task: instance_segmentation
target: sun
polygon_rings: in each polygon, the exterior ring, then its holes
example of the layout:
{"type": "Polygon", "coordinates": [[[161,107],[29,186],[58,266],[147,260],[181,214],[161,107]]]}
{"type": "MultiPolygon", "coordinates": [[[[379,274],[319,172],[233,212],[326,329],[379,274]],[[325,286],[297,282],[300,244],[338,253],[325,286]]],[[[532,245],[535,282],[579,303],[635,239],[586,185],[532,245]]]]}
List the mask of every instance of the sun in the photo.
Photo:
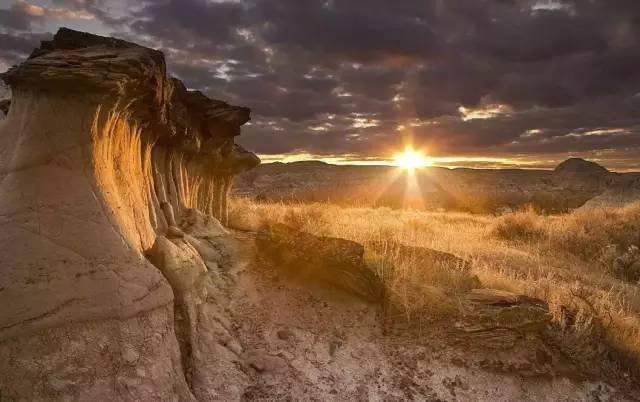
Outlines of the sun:
{"type": "Polygon", "coordinates": [[[411,146],[407,146],[403,152],[394,155],[394,164],[399,167],[408,170],[415,170],[413,169],[429,166],[432,164],[428,157],[425,157],[424,152],[415,150],[411,146]]]}

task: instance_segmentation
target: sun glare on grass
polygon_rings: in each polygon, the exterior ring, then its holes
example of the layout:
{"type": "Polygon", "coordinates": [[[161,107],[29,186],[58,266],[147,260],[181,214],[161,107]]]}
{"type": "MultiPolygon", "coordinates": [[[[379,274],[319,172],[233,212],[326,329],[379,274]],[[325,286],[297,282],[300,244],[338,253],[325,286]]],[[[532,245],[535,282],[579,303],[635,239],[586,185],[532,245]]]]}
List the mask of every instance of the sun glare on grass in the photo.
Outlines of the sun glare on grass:
{"type": "Polygon", "coordinates": [[[415,150],[411,147],[407,146],[403,152],[394,155],[394,164],[399,167],[403,169],[411,171],[415,169],[424,167],[429,166],[432,164],[429,158],[425,156],[423,152],[415,150]]]}

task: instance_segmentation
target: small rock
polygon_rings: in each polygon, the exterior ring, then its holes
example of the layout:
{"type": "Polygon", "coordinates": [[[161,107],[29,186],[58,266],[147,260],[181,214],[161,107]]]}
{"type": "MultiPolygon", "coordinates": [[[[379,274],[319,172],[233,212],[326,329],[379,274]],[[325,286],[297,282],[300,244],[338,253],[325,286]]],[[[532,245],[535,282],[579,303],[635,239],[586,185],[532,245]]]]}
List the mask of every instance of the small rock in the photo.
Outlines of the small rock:
{"type": "Polygon", "coordinates": [[[505,331],[513,330],[517,333],[538,333],[545,330],[552,319],[545,301],[527,296],[494,289],[474,289],[467,295],[466,300],[469,312],[462,321],[455,324],[456,328],[468,333],[478,333],[491,331],[495,339],[502,338],[506,339],[511,337],[504,337],[505,331]]]}
{"type": "Polygon", "coordinates": [[[293,338],[293,334],[291,331],[284,329],[285,330],[281,330],[277,331],[277,335],[280,340],[285,340],[285,341],[289,340],[293,338]]]}
{"type": "Polygon", "coordinates": [[[243,349],[239,342],[235,339],[230,339],[225,346],[237,355],[239,355],[243,353],[243,349]]]}
{"type": "Polygon", "coordinates": [[[123,348],[122,353],[122,357],[125,362],[129,364],[133,364],[137,362],[139,358],[139,355],[132,345],[125,345],[123,348]]]}
{"type": "Polygon", "coordinates": [[[261,373],[266,372],[276,373],[280,373],[286,371],[288,365],[283,359],[279,357],[260,354],[251,355],[247,360],[248,365],[253,368],[257,371],[261,373]]]}

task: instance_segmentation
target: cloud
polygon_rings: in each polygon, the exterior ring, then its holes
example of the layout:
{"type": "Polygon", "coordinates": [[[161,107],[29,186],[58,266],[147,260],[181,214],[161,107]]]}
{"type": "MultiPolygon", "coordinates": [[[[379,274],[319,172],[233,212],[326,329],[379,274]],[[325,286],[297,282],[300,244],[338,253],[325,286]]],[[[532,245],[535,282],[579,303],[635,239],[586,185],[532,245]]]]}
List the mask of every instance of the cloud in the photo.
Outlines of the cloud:
{"type": "MultiPolygon", "coordinates": [[[[41,34],[28,33],[14,34],[0,33],[0,64],[3,63],[8,67],[21,61],[36,47],[37,47],[40,41],[50,39],[51,35],[47,33],[41,34]]],[[[1,67],[0,71],[3,71],[1,67]]]]}
{"type": "Polygon", "coordinates": [[[622,7],[639,8],[630,2],[557,2],[557,7],[544,7],[532,1],[406,1],[396,4],[383,1],[337,0],[311,3],[289,0],[274,2],[256,0],[239,3],[216,3],[191,0],[177,4],[173,1],[152,3],[138,14],[146,16],[144,22],[133,27],[138,34],[150,35],[170,47],[181,43],[191,50],[187,53],[234,60],[226,80],[217,79],[211,69],[187,72],[176,65],[178,75],[195,77],[214,96],[223,96],[254,109],[254,122],[240,141],[261,153],[308,152],[314,154],[347,154],[378,155],[410,136],[439,154],[497,152],[538,153],[584,151],[640,145],[637,128],[640,122],[629,103],[638,88],[638,22],[619,12],[622,7]],[[606,130],[600,136],[571,136],[583,129],[606,130]],[[484,119],[470,119],[459,110],[483,114],[484,119]],[[537,128],[543,135],[520,138],[523,133],[537,128]],[[407,122],[414,122],[410,130],[397,130],[407,122]],[[488,113],[496,107],[509,113],[488,113]],[[609,130],[623,130],[614,135],[609,130]]]}
{"type": "Polygon", "coordinates": [[[166,54],[170,71],[184,80],[187,86],[253,109],[253,120],[238,141],[261,153],[307,152],[311,154],[380,156],[409,138],[436,154],[539,154],[612,152],[619,157],[640,147],[640,42],[640,2],[633,0],[558,0],[553,2],[529,0],[408,0],[391,2],[384,0],[267,1],[147,0],[141,2],[80,0],[53,0],[51,7],[42,12],[22,1],[0,12],[0,20],[13,30],[0,47],[0,58],[18,57],[34,38],[14,34],[35,31],[34,26],[57,18],[55,9],[65,13],[87,13],[114,30],[123,31],[116,35],[162,49],[166,54]]]}
{"type": "Polygon", "coordinates": [[[17,30],[26,30],[30,29],[33,22],[38,20],[43,21],[43,16],[33,12],[30,8],[29,5],[21,1],[17,1],[11,5],[9,9],[0,9],[0,26],[2,26],[6,29],[17,30]]]}
{"type": "Polygon", "coordinates": [[[29,30],[34,23],[41,24],[48,18],[57,19],[67,18],[78,19],[94,19],[93,15],[84,9],[69,9],[58,7],[45,7],[30,3],[24,0],[17,0],[11,5],[9,9],[0,9],[0,22],[7,28],[24,31],[29,30]]]}

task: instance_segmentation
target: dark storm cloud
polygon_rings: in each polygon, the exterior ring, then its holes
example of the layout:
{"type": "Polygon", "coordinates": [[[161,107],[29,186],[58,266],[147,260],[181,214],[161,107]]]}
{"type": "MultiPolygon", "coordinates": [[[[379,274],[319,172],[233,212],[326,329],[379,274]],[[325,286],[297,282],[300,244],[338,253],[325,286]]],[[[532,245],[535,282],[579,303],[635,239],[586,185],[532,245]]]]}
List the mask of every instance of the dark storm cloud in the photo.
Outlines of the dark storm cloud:
{"type": "Polygon", "coordinates": [[[0,34],[0,49],[9,52],[13,52],[19,55],[24,55],[29,54],[40,41],[50,37],[48,34],[31,34],[28,33],[24,34],[0,34]]]}
{"type": "Polygon", "coordinates": [[[540,153],[581,151],[633,146],[639,146],[640,122],[637,115],[640,110],[640,96],[620,98],[610,96],[594,101],[589,101],[562,108],[539,108],[503,114],[490,119],[474,119],[463,121],[457,118],[443,117],[432,120],[429,125],[416,128],[416,136],[421,143],[454,152],[472,152],[476,149],[495,150],[505,149],[515,153],[540,153]]]}
{"type": "Polygon", "coordinates": [[[513,10],[503,15],[499,15],[480,22],[478,36],[468,37],[467,46],[475,49],[477,53],[485,53],[491,57],[509,62],[525,62],[538,61],[588,51],[603,51],[607,45],[605,38],[598,32],[599,21],[593,17],[582,18],[565,11],[550,10],[526,11],[525,15],[519,10],[513,10]]]}
{"type": "Polygon", "coordinates": [[[34,48],[38,46],[39,42],[50,38],[51,34],[13,33],[0,33],[0,61],[10,65],[17,63],[29,55],[34,48]]]}
{"type": "Polygon", "coordinates": [[[243,7],[240,3],[232,2],[210,2],[199,0],[170,0],[166,1],[151,1],[140,11],[135,13],[135,16],[140,18],[133,24],[133,30],[162,39],[165,44],[178,47],[187,47],[202,46],[202,44],[233,45],[234,34],[236,29],[241,26],[243,14],[243,7]]]}
{"type": "MultiPolygon", "coordinates": [[[[109,6],[110,4],[119,0],[108,0],[110,1],[99,0],[51,0],[52,4],[62,10],[67,10],[70,12],[81,12],[105,23],[105,24],[120,28],[125,24],[132,21],[128,15],[119,16],[112,14],[109,6]]],[[[120,0],[126,4],[136,4],[131,2],[131,0],[120,0]]]]}
{"type": "MultiPolygon", "coordinates": [[[[232,58],[238,62],[228,71],[230,81],[220,81],[210,69],[211,93],[226,93],[236,101],[252,106],[256,114],[279,124],[253,126],[244,141],[253,148],[264,152],[304,150],[316,153],[330,152],[375,151],[381,139],[391,142],[401,136],[395,128],[410,118],[424,123],[412,129],[417,141],[426,140],[449,152],[471,152],[489,148],[514,148],[513,144],[525,130],[551,125],[540,120],[554,120],[561,111],[574,111],[555,131],[560,138],[590,124],[600,127],[620,123],[623,128],[637,125],[632,112],[624,120],[616,119],[615,102],[597,103],[599,120],[594,122],[580,113],[588,102],[611,96],[614,102],[638,91],[638,21],[621,10],[638,10],[631,2],[575,2],[491,1],[405,1],[395,4],[379,1],[262,1],[211,3],[193,1],[181,2],[154,2],[139,13],[148,17],[134,29],[172,45],[176,42],[210,51],[208,57],[213,60],[232,58]],[[459,107],[482,108],[492,104],[506,104],[518,113],[486,119],[460,119],[459,107]],[[352,113],[362,114],[376,125],[366,128],[352,127],[352,113]],[[325,131],[312,131],[320,117],[333,114],[338,116],[325,131]],[[229,55],[237,48],[254,49],[251,59],[229,55]],[[353,140],[354,131],[361,134],[358,141],[353,140]],[[536,120],[527,110],[535,110],[536,120]]],[[[592,147],[626,145],[637,136],[593,136],[582,141],[592,147]]],[[[580,141],[580,136],[570,136],[568,140],[548,140],[541,148],[558,147],[575,148],[572,141],[580,141]]],[[[201,84],[208,78],[199,74],[201,84]]]]}
{"type": "Polygon", "coordinates": [[[419,59],[435,52],[438,46],[438,37],[433,31],[429,21],[422,18],[420,14],[411,14],[402,9],[390,18],[383,4],[376,2],[322,1],[283,1],[279,2],[257,1],[256,14],[261,20],[267,21],[260,29],[265,40],[275,45],[282,45],[312,52],[319,56],[330,57],[363,62],[378,61],[386,59],[390,62],[400,62],[406,59],[419,59]]]}
{"type": "MultiPolygon", "coordinates": [[[[341,154],[380,155],[391,147],[397,147],[409,135],[435,153],[446,154],[595,152],[602,149],[621,155],[640,146],[640,2],[633,0],[407,0],[390,2],[386,0],[244,0],[150,0],[132,3],[128,15],[113,15],[106,3],[89,0],[53,0],[54,7],[90,13],[114,30],[129,27],[121,36],[163,49],[167,55],[169,69],[191,87],[253,109],[253,120],[238,141],[261,153],[307,152],[317,154],[341,154]]],[[[37,17],[24,15],[24,2],[0,13],[0,21],[14,31],[32,31],[37,17]]],[[[0,55],[23,53],[29,38],[14,37],[0,45],[0,55]]]]}
{"type": "Polygon", "coordinates": [[[7,9],[0,9],[0,27],[10,30],[22,30],[22,31],[30,29],[34,22],[42,22],[45,16],[37,14],[35,9],[30,9],[30,5],[28,3],[21,1],[16,1],[7,9]]]}

